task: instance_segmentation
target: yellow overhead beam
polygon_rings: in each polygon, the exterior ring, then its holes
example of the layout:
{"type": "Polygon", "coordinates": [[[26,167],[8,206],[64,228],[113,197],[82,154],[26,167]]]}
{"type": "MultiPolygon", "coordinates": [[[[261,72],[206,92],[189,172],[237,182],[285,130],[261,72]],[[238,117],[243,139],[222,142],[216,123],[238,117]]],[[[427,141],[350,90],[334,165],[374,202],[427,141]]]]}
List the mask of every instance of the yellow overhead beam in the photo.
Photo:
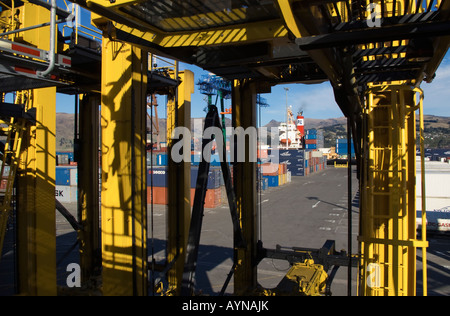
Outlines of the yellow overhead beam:
{"type": "Polygon", "coordinates": [[[292,4],[295,0],[278,0],[278,4],[283,15],[286,24],[290,31],[294,34],[296,38],[300,38],[302,37],[302,33],[300,30],[300,22],[295,16],[292,10],[292,4]]]}
{"type": "MultiPolygon", "coordinates": [[[[269,40],[279,38],[287,37],[289,33],[282,21],[278,20],[271,20],[273,21],[260,22],[210,29],[188,32],[176,32],[170,33],[159,31],[151,32],[117,23],[115,25],[115,29],[126,33],[142,41],[160,46],[164,48],[212,46],[253,42],[269,40]]],[[[93,23],[101,28],[105,20],[97,16],[99,18],[93,18],[93,23]]],[[[114,38],[117,33],[113,31],[108,35],[114,38]]]]}

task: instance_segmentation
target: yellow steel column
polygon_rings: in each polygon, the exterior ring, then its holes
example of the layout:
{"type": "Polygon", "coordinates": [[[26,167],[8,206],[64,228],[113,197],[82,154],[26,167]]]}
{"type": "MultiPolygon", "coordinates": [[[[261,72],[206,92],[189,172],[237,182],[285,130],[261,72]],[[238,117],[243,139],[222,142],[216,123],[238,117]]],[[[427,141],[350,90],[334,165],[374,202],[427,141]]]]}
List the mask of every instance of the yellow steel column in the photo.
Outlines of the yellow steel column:
{"type": "MultiPolygon", "coordinates": [[[[257,192],[256,175],[257,167],[256,162],[250,161],[250,150],[256,150],[256,144],[248,140],[243,144],[239,143],[234,146],[238,146],[237,150],[245,150],[245,162],[235,162],[234,167],[234,184],[236,196],[238,213],[239,215],[244,238],[247,244],[247,249],[239,249],[235,244],[235,263],[237,264],[235,272],[235,282],[234,286],[236,295],[240,295],[249,293],[257,287],[257,267],[256,262],[258,237],[257,200],[257,192]],[[250,148],[251,145],[255,146],[255,148],[250,148]]],[[[233,117],[233,127],[237,128],[241,127],[245,129],[251,128],[255,128],[257,123],[256,112],[256,84],[248,80],[236,80],[234,83],[232,107],[233,117]]]]}
{"type": "Polygon", "coordinates": [[[101,265],[101,260],[100,256],[101,252],[99,231],[100,227],[99,218],[100,205],[99,192],[99,133],[100,129],[99,122],[99,117],[100,95],[90,94],[82,96],[80,104],[79,117],[80,124],[79,139],[78,182],[78,206],[80,213],[80,222],[83,229],[79,232],[80,248],[80,257],[81,275],[82,285],[88,285],[89,279],[99,272],[101,265]]]}
{"type": "Polygon", "coordinates": [[[25,150],[21,156],[20,169],[18,173],[18,203],[17,207],[18,227],[18,255],[19,293],[27,295],[56,295],[56,232],[55,199],[56,140],[55,136],[56,130],[56,88],[33,90],[31,97],[33,106],[37,111],[37,126],[31,128],[28,134],[24,138],[24,146],[25,150]]]}
{"type": "MultiPolygon", "coordinates": [[[[191,210],[191,161],[186,161],[179,163],[175,163],[171,157],[174,144],[173,137],[173,132],[176,127],[182,127],[191,130],[191,96],[194,92],[194,74],[190,71],[186,70],[178,74],[182,83],[178,88],[177,97],[175,94],[170,97],[167,107],[167,133],[169,158],[168,167],[168,255],[168,263],[176,260],[174,265],[168,274],[169,288],[169,292],[174,295],[179,295],[184,268],[185,258],[185,252],[188,240],[191,210]]],[[[190,147],[188,147],[189,153],[190,158],[190,147]]]]}
{"type": "MultiPolygon", "coordinates": [[[[18,174],[18,205],[17,209],[18,225],[18,259],[19,293],[29,295],[56,295],[56,229],[55,206],[56,130],[56,88],[36,89],[29,95],[33,106],[37,112],[37,124],[29,131],[24,140],[24,148],[26,148],[21,156],[20,170],[18,174]]],[[[22,28],[45,23],[50,21],[50,13],[48,9],[25,2],[24,5],[16,9],[16,19],[22,28]]],[[[50,27],[48,26],[14,35],[14,40],[33,45],[39,49],[48,50],[50,46],[50,27]]]]}
{"type": "Polygon", "coordinates": [[[146,158],[146,124],[148,57],[146,52],[127,44],[111,41],[106,35],[103,39],[102,64],[102,102],[101,115],[102,137],[102,183],[101,208],[103,271],[103,294],[109,296],[124,295],[147,295],[147,233],[146,158]]]}
{"type": "Polygon", "coordinates": [[[398,85],[382,85],[370,87],[367,96],[366,114],[367,136],[364,140],[365,153],[364,166],[367,176],[362,179],[361,228],[362,269],[360,294],[371,296],[411,296],[416,295],[416,247],[427,247],[424,243],[416,240],[416,187],[415,180],[416,138],[415,93],[413,87],[398,85]]]}

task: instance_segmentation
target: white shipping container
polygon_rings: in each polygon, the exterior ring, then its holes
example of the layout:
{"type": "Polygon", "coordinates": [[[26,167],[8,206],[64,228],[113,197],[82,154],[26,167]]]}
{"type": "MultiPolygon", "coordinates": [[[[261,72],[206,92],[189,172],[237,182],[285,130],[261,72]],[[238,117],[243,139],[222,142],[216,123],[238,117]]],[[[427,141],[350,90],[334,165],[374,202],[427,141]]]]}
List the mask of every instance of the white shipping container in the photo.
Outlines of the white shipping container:
{"type": "MultiPolygon", "coordinates": [[[[450,170],[449,165],[439,162],[427,162],[425,166],[426,196],[427,222],[427,230],[437,232],[450,232],[450,170]]],[[[421,166],[420,161],[417,161],[416,192],[417,192],[416,207],[419,211],[417,213],[417,226],[420,230],[422,226],[422,185],[421,166]]]]}
{"type": "Polygon", "coordinates": [[[56,186],[55,189],[55,197],[59,202],[66,203],[76,203],[78,199],[78,191],[77,186],[56,186]]]}
{"type": "Polygon", "coordinates": [[[73,168],[71,169],[70,170],[70,185],[73,186],[77,186],[78,184],[78,168],[73,168]]]}
{"type": "MultiPolygon", "coordinates": [[[[450,182],[450,170],[449,165],[439,162],[430,162],[425,164],[425,174],[426,194],[427,198],[450,198],[450,186],[448,185],[450,182]]],[[[420,167],[420,163],[418,163],[417,166],[418,167],[416,179],[416,184],[417,196],[420,197],[422,196],[422,177],[420,167]]]]}
{"type": "MultiPolygon", "coordinates": [[[[433,197],[436,198],[450,198],[450,173],[446,172],[430,170],[431,171],[426,171],[426,194],[427,198],[433,197]]],[[[417,192],[417,196],[422,196],[422,178],[419,170],[416,178],[417,192]]]]}
{"type": "MultiPolygon", "coordinates": [[[[435,232],[446,233],[450,232],[450,207],[446,207],[438,210],[427,211],[427,231],[435,232]]],[[[421,211],[417,211],[417,226],[418,230],[422,230],[422,216],[421,211]]]]}
{"type": "Polygon", "coordinates": [[[313,151],[312,154],[312,158],[322,158],[323,156],[323,155],[322,151],[313,151]]]}

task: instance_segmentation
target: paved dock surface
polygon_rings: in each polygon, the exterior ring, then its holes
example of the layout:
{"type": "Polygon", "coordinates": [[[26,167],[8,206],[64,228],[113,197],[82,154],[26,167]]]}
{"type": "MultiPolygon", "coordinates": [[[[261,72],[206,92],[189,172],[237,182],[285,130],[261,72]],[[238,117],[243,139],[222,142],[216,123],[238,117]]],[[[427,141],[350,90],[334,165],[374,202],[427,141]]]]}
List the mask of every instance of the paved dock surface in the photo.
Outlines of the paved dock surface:
{"type": "MultiPolygon", "coordinates": [[[[336,250],[348,249],[348,227],[347,170],[330,168],[308,177],[293,177],[291,183],[284,186],[267,190],[261,194],[261,239],[265,248],[273,249],[278,245],[289,247],[321,248],[327,240],[336,240],[336,250]]],[[[224,205],[214,209],[205,210],[198,265],[196,277],[197,281],[196,288],[208,295],[218,295],[232,266],[233,248],[231,219],[228,206],[224,205]]],[[[429,295],[450,295],[450,241],[449,237],[430,236],[429,261],[429,295]]],[[[69,263],[78,262],[76,234],[64,218],[57,212],[57,241],[58,283],[63,286],[67,273],[65,269],[69,263]]],[[[153,254],[157,261],[163,263],[165,259],[166,219],[166,208],[162,206],[153,206],[153,244],[152,240],[152,231],[149,226],[149,260],[153,254]]],[[[258,265],[258,281],[264,288],[275,288],[290,268],[286,261],[265,259],[258,265]]],[[[14,288],[10,285],[14,280],[11,271],[13,271],[13,253],[7,250],[0,264],[0,295],[14,295],[14,288]]],[[[358,253],[357,235],[359,220],[359,200],[358,183],[354,174],[352,193],[353,207],[352,211],[353,225],[353,252],[358,253]]],[[[336,276],[331,289],[333,295],[342,296],[347,295],[347,268],[341,268],[336,276]]],[[[421,295],[422,253],[418,250],[418,294],[421,295]]],[[[352,268],[352,294],[356,296],[357,270],[352,268]]],[[[76,216],[76,204],[65,204],[69,211],[76,216]]],[[[233,278],[225,293],[233,293],[233,278]]],[[[11,246],[15,241],[11,236],[6,241],[11,246]]],[[[149,224],[151,219],[151,209],[149,205],[149,224]]]]}

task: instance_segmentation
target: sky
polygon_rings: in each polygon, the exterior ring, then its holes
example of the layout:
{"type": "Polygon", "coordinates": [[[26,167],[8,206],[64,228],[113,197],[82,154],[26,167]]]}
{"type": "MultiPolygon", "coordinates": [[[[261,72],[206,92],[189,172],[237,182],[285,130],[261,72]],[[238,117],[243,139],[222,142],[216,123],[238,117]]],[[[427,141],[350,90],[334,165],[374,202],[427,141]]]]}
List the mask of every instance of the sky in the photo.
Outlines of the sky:
{"type": "MultiPolygon", "coordinates": [[[[276,86],[272,88],[272,93],[261,95],[268,100],[270,107],[262,109],[262,123],[265,125],[272,120],[285,121],[286,113],[286,93],[285,88],[289,88],[287,96],[287,102],[295,114],[302,109],[306,118],[317,119],[321,119],[338,118],[344,116],[334,99],[333,91],[329,82],[324,83],[315,85],[293,84],[276,86]]],[[[421,86],[425,93],[424,109],[426,115],[446,116],[450,117],[450,54],[449,52],[437,72],[435,80],[430,84],[424,82],[421,86]]],[[[205,116],[204,108],[207,104],[204,96],[198,90],[197,85],[192,100],[192,117],[196,118],[205,116]]],[[[74,96],[57,95],[57,112],[74,113],[74,96]]],[[[188,69],[194,72],[196,83],[202,75],[209,73],[195,66],[186,64],[180,64],[180,70],[188,69]]],[[[165,111],[159,106],[160,117],[164,117],[165,111]]],[[[227,108],[231,107],[231,100],[226,100],[225,104],[227,108]]],[[[159,103],[163,105],[165,97],[159,96],[159,103]]]]}
{"type": "MultiPolygon", "coordinates": [[[[329,82],[321,84],[313,85],[294,84],[288,85],[280,85],[272,88],[272,93],[261,95],[268,100],[270,107],[262,109],[262,124],[264,125],[273,120],[282,121],[286,121],[286,93],[285,88],[290,88],[287,97],[287,102],[295,114],[302,109],[306,118],[320,119],[338,118],[344,116],[334,99],[333,91],[329,82]]],[[[432,84],[423,83],[422,88],[425,93],[425,114],[429,115],[446,116],[450,116],[450,53],[448,53],[437,72],[437,76],[432,84]]],[[[192,118],[203,117],[207,114],[203,110],[206,106],[205,96],[201,94],[196,86],[195,92],[192,98],[192,118]]],[[[74,113],[74,96],[57,95],[57,112],[74,113]]],[[[181,63],[180,70],[188,69],[194,72],[196,83],[202,75],[206,75],[209,73],[195,66],[181,63]]],[[[90,26],[90,20],[89,15],[86,10],[82,16],[81,22],[90,26]]],[[[159,107],[159,116],[164,117],[165,110],[159,107]]],[[[164,104],[165,97],[159,96],[159,103],[164,104]]],[[[231,107],[231,100],[226,100],[226,108],[231,107]]]]}

